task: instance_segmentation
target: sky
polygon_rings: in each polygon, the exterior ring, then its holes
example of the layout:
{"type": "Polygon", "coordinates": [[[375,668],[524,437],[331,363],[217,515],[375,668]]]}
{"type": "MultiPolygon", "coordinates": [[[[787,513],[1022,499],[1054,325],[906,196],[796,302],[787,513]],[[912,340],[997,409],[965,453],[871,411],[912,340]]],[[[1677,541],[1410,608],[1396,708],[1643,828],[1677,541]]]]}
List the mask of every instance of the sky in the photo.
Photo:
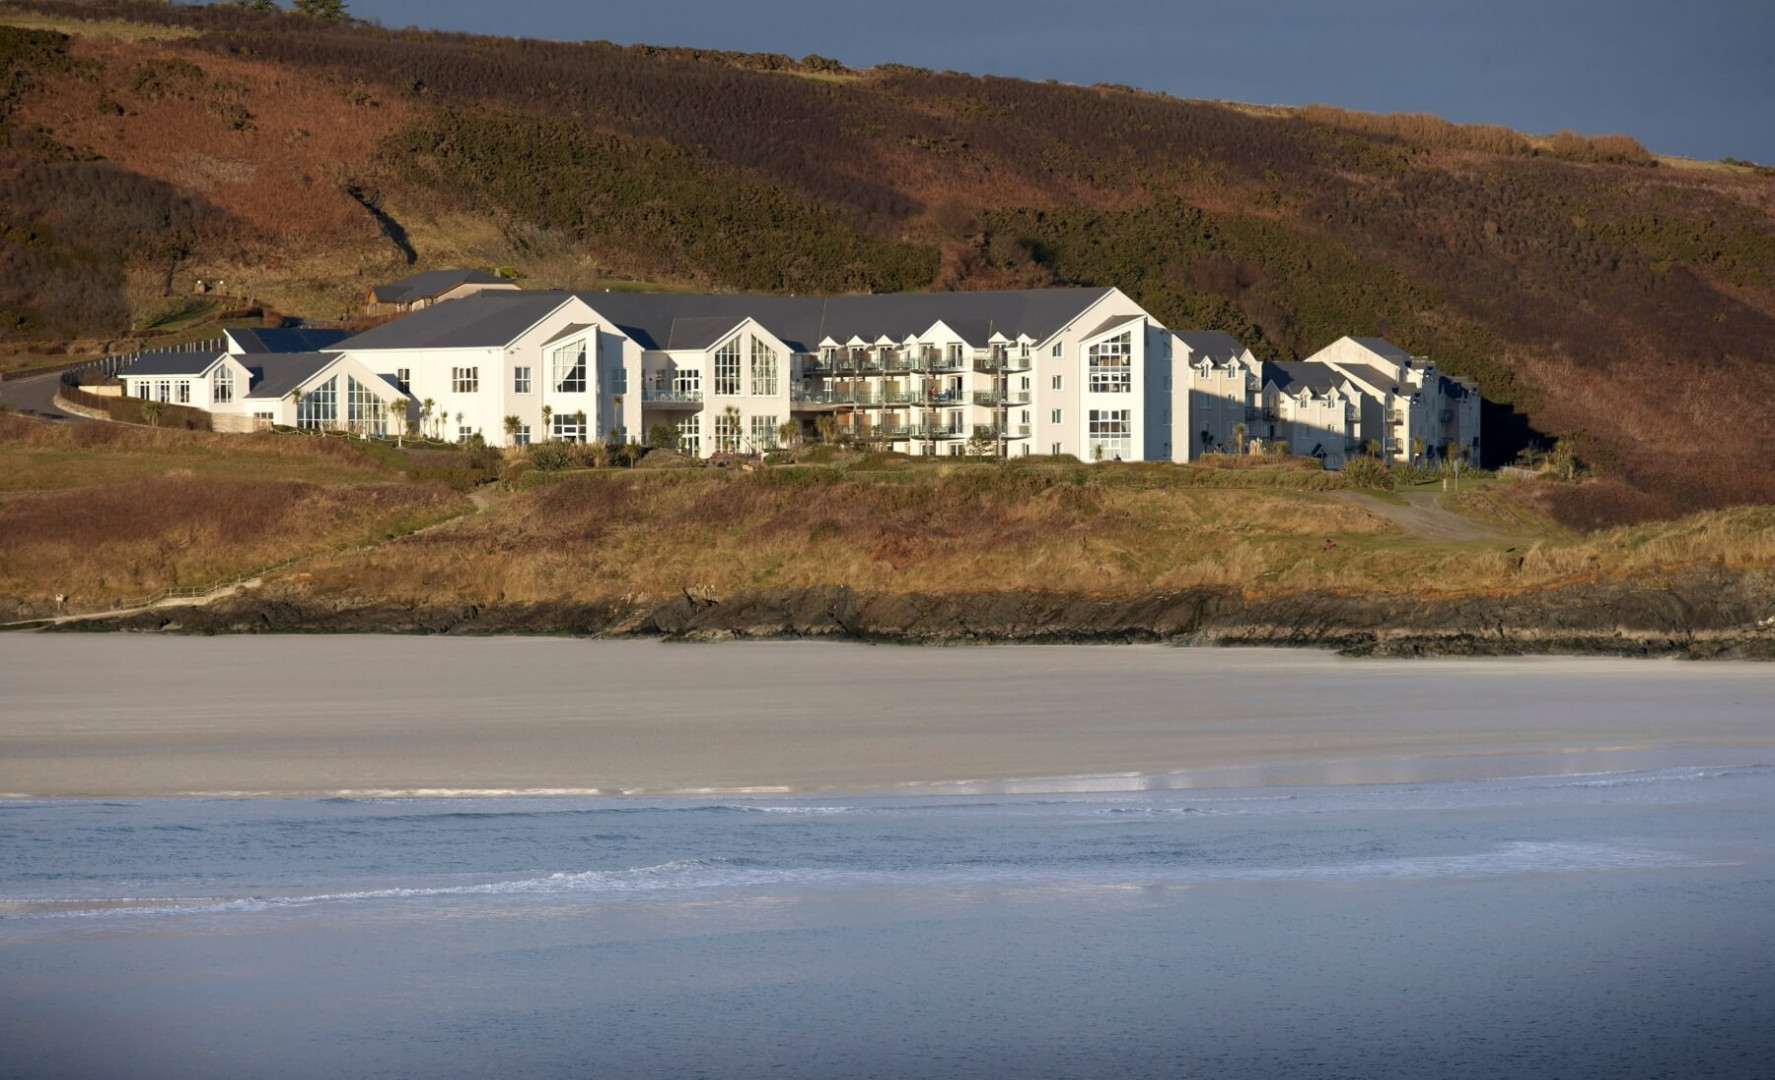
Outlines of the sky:
{"type": "Polygon", "coordinates": [[[891,61],[926,67],[1079,83],[1116,82],[1188,97],[1282,104],[1321,102],[1366,110],[1432,112],[1456,121],[1498,123],[1538,134],[1568,128],[1588,134],[1625,132],[1657,152],[1707,158],[1730,156],[1775,164],[1775,0],[1176,0],[869,0],[630,0],[606,4],[579,0],[349,0],[353,15],[387,24],[538,37],[826,55],[858,67],[891,61]]]}

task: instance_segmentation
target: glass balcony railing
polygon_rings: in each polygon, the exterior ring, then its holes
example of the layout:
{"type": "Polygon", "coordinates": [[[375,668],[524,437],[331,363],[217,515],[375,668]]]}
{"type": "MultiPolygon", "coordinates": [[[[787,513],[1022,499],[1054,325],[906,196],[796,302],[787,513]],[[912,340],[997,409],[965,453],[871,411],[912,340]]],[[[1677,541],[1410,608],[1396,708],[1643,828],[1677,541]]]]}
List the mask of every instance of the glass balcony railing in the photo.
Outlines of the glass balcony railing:
{"type": "Polygon", "coordinates": [[[701,390],[683,390],[643,389],[642,398],[643,405],[660,404],[696,404],[702,402],[703,396],[701,390]]]}
{"type": "Polygon", "coordinates": [[[1017,405],[1025,405],[1031,402],[1031,391],[1014,391],[994,390],[992,391],[975,391],[972,395],[973,404],[984,406],[1017,405]]]}

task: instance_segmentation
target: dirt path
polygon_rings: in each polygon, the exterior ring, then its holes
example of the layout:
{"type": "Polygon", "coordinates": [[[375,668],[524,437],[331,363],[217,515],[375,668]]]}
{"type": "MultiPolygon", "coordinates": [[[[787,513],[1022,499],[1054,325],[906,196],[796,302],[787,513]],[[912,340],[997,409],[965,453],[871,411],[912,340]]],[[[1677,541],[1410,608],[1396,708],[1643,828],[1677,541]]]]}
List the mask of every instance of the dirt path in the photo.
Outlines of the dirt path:
{"type": "Polygon", "coordinates": [[[1337,491],[1330,494],[1356,504],[1393,522],[1410,535],[1427,539],[1447,541],[1469,541],[1507,539],[1506,534],[1438,506],[1436,492],[1412,492],[1403,494],[1406,504],[1402,505],[1363,492],[1337,491]]]}

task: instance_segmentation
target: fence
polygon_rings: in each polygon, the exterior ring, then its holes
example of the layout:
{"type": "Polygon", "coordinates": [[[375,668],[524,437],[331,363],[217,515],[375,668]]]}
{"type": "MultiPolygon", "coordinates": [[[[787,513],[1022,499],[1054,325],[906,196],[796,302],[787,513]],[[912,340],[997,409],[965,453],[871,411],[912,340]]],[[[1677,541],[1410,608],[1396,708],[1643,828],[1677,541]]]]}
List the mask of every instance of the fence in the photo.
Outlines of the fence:
{"type": "Polygon", "coordinates": [[[295,564],[299,559],[291,558],[230,579],[200,586],[182,586],[165,588],[142,597],[119,600],[116,607],[121,611],[149,607],[170,599],[192,599],[204,597],[223,590],[236,587],[255,579],[295,564]]]}

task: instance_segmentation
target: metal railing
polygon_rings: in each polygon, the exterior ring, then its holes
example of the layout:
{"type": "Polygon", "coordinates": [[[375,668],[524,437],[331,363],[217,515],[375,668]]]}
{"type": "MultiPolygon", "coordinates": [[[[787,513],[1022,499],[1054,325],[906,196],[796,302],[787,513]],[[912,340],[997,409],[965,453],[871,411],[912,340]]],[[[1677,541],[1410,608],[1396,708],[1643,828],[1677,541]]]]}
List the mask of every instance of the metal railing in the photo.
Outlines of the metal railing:
{"type": "Polygon", "coordinates": [[[1027,391],[1013,391],[994,390],[990,391],[975,391],[972,395],[973,404],[984,406],[1015,405],[1028,405],[1031,400],[1031,393],[1027,391]]]}
{"type": "Polygon", "coordinates": [[[701,390],[668,390],[643,388],[642,404],[699,404],[704,400],[701,390]]]}

